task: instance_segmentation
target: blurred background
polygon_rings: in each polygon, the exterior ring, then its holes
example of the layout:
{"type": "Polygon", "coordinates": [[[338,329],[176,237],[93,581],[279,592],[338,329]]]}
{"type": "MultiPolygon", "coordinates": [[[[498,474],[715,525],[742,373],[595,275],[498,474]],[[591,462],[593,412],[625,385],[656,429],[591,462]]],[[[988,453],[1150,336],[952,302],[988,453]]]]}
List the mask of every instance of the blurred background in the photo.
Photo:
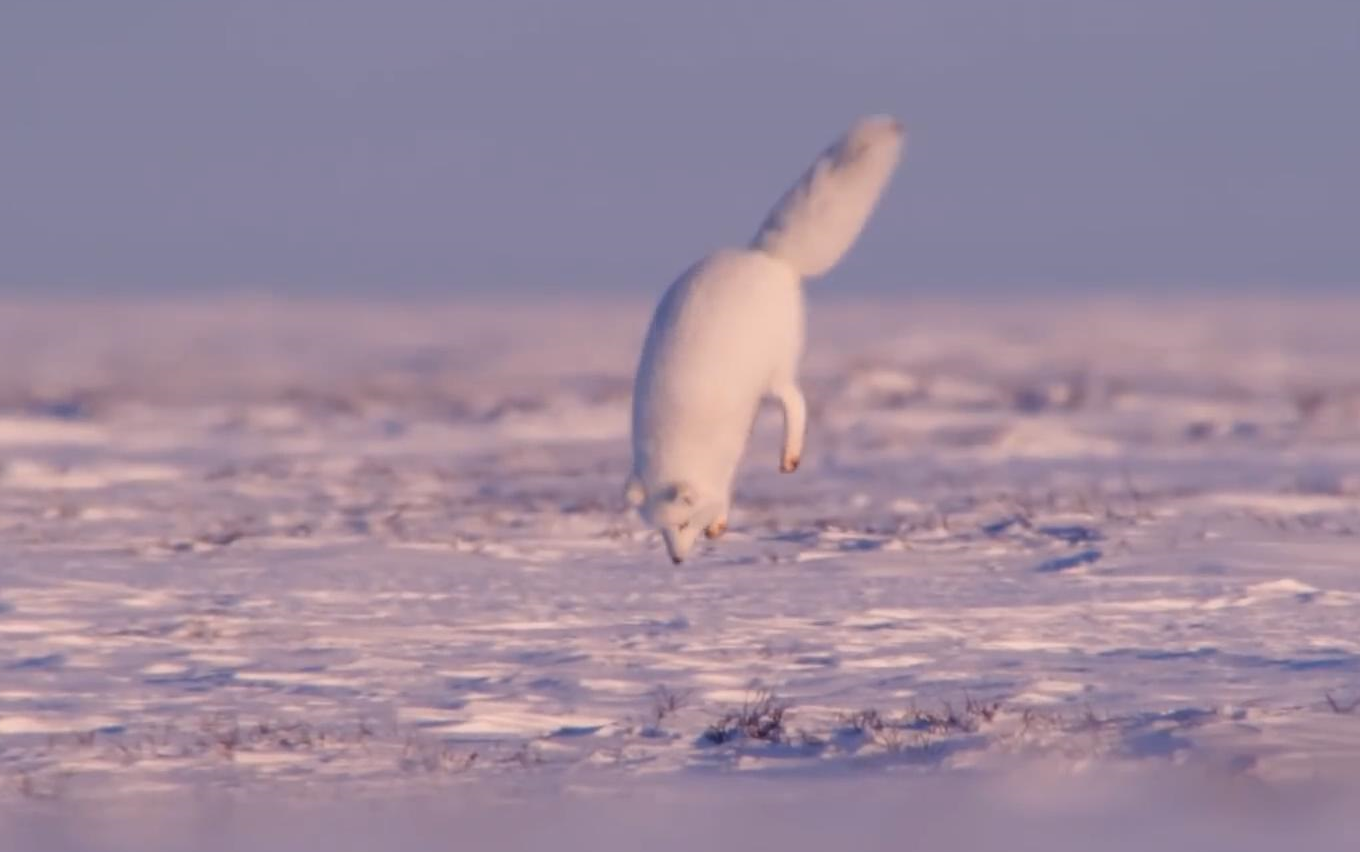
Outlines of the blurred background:
{"type": "Polygon", "coordinates": [[[867,293],[1175,292],[1187,288],[1349,292],[1360,279],[1359,113],[1351,103],[1360,73],[1360,3],[1349,0],[694,0],[661,3],[632,0],[216,0],[7,0],[0,8],[0,295],[331,294],[456,298],[541,293],[622,293],[649,300],[682,268],[711,247],[747,240],[767,208],[819,150],[859,113],[887,110],[904,118],[912,134],[906,165],[861,244],[827,285],[867,293]]]}

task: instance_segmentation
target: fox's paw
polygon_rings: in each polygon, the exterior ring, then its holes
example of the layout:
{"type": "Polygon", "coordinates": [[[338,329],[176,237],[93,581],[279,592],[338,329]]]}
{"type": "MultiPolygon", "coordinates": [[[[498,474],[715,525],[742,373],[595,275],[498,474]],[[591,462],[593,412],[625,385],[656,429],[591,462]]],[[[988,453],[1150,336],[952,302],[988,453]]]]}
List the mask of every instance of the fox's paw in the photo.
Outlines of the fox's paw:
{"type": "Polygon", "coordinates": [[[796,455],[791,457],[784,457],[781,461],[780,468],[780,472],[785,473],[791,473],[797,470],[800,464],[801,459],[796,455]]]}
{"type": "Polygon", "coordinates": [[[728,523],[726,518],[721,518],[714,521],[706,527],[704,531],[705,535],[708,539],[716,539],[725,533],[728,527],[728,523]]]}

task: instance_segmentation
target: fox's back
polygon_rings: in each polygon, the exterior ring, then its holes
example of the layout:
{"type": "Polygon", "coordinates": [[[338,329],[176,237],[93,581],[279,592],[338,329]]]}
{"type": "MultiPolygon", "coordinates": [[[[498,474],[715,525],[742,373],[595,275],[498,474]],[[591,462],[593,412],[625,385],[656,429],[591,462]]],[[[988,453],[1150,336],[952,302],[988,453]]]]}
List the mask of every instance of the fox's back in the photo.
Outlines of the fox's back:
{"type": "Polygon", "coordinates": [[[741,455],[760,400],[778,367],[796,358],[803,341],[803,303],[799,277],[789,265],[760,251],[726,250],[715,253],[686,272],[668,290],[652,318],[635,385],[633,420],[635,443],[645,477],[662,479],[671,474],[694,476],[697,470],[719,479],[729,478],[741,455]]]}

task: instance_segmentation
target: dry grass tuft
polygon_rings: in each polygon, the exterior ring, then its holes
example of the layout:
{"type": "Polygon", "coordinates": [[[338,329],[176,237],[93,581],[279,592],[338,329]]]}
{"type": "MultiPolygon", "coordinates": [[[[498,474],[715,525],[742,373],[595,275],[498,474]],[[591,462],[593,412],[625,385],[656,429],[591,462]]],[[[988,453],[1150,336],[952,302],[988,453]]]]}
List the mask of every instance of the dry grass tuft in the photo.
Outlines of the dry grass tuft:
{"type": "Polygon", "coordinates": [[[787,704],[778,700],[772,693],[761,689],[745,702],[740,709],[727,713],[708,727],[702,735],[702,740],[710,744],[719,745],[741,738],[779,744],[787,741],[786,718],[789,708],[787,704]]]}

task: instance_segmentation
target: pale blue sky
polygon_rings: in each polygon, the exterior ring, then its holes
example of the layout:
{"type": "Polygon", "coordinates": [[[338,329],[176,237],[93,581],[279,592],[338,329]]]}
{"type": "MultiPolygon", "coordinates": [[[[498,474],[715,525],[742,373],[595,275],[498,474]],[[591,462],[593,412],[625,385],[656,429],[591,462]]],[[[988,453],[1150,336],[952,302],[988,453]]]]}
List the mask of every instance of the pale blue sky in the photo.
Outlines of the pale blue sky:
{"type": "Polygon", "coordinates": [[[525,290],[616,290],[650,297],[696,256],[717,245],[747,240],[769,205],[821,147],[858,113],[887,110],[903,118],[912,135],[906,162],[869,232],[828,286],[911,293],[1075,287],[1100,290],[1197,284],[1360,288],[1360,111],[1360,1],[1341,0],[684,0],[5,0],[0,9],[0,293],[54,291],[99,293],[235,291],[460,294],[525,290]]]}

